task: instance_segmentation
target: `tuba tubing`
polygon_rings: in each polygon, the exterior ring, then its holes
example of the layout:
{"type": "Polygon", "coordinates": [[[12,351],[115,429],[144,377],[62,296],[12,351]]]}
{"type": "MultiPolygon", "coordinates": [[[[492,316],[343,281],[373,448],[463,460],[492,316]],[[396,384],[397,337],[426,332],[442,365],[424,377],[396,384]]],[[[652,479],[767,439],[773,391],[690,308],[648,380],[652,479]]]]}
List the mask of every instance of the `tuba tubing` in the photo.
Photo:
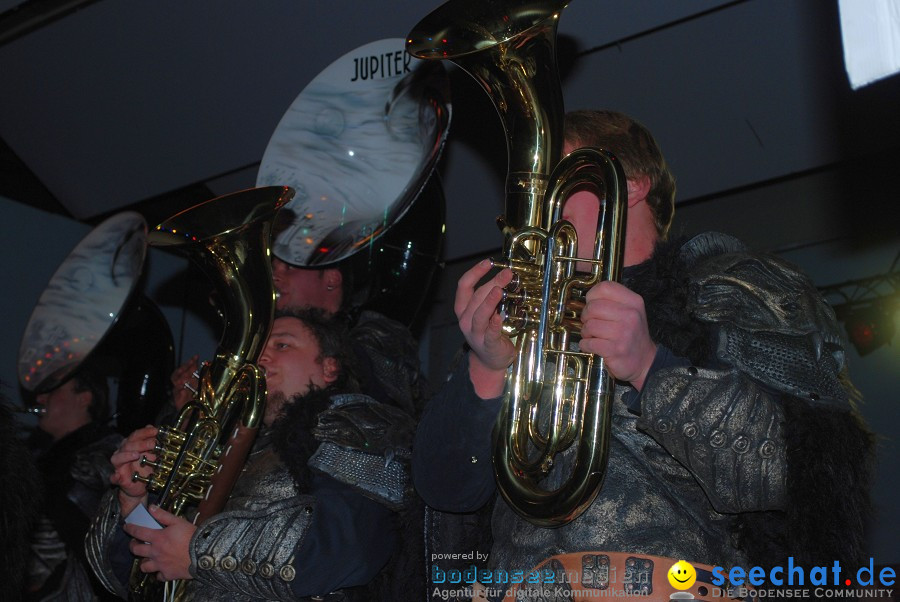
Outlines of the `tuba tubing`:
{"type": "Polygon", "coordinates": [[[544,266],[565,264],[570,267],[562,279],[550,269],[544,269],[541,290],[541,306],[548,309],[540,313],[536,328],[526,329],[520,338],[516,360],[511,368],[503,403],[494,431],[494,468],[499,490],[511,507],[535,524],[548,527],[559,526],[573,520],[591,504],[602,486],[608,457],[613,379],[604,368],[604,359],[590,354],[569,351],[567,341],[580,331],[580,323],[567,318],[567,311],[579,315],[584,303],[561,290],[566,288],[584,290],[603,280],[619,280],[621,273],[626,205],[625,188],[618,183],[625,181],[620,165],[610,154],[597,149],[582,148],[565,157],[551,175],[547,206],[552,226],[546,241],[544,266]],[[575,277],[571,270],[572,262],[564,257],[573,257],[577,246],[572,225],[560,217],[564,203],[560,202],[574,188],[587,184],[606,191],[596,237],[591,274],[575,277]],[[587,382],[586,391],[570,402],[562,399],[554,388],[549,431],[543,438],[535,431],[547,377],[543,371],[549,357],[557,367],[552,383],[587,382]],[[574,443],[576,448],[573,465],[567,479],[556,490],[548,491],[539,486],[556,456],[574,443]],[[536,457],[529,449],[530,441],[541,439],[545,446],[536,457]],[[568,245],[560,244],[558,234],[569,232],[568,245]],[[566,411],[581,418],[576,421],[564,421],[566,411]]]}
{"type": "Polygon", "coordinates": [[[580,336],[580,310],[586,290],[601,280],[619,280],[624,246],[627,191],[621,166],[613,154],[603,149],[579,149],[562,159],[564,109],[556,64],[556,32],[559,16],[570,0],[450,0],[425,17],[408,35],[407,52],[420,59],[451,60],[472,76],[490,96],[505,129],[508,157],[504,215],[498,220],[503,230],[503,257],[493,265],[512,269],[514,278],[501,305],[504,332],[514,339],[518,354],[508,371],[505,394],[493,434],[495,475],[500,494],[519,515],[539,526],[555,527],[572,521],[592,503],[602,485],[607,463],[613,383],[602,358],[572,350],[580,336]],[[584,186],[596,191],[603,203],[591,259],[577,259],[577,234],[572,224],[562,219],[562,210],[571,191],[584,186]],[[561,454],[573,447],[574,458],[563,484],[551,490],[541,486],[561,454]],[[575,272],[579,261],[590,264],[590,273],[575,272]]]}

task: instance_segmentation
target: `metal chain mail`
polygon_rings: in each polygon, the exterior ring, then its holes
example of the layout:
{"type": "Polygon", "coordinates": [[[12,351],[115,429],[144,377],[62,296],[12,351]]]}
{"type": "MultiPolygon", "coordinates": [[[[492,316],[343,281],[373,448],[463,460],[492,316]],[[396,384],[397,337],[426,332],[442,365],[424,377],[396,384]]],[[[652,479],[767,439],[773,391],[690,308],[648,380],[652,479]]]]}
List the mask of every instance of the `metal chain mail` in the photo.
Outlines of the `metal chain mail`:
{"type": "Polygon", "coordinates": [[[847,394],[838,377],[839,367],[833,356],[826,354],[817,359],[811,347],[798,347],[796,337],[775,332],[750,332],[737,329],[725,328],[721,334],[719,355],[740,369],[753,375],[762,382],[779,390],[812,400],[847,400],[847,394]]]}
{"type": "Polygon", "coordinates": [[[407,465],[398,461],[388,459],[380,455],[375,455],[327,442],[323,442],[307,464],[312,468],[325,473],[339,481],[358,489],[364,495],[393,509],[401,509],[407,504],[412,485],[407,465]]]}

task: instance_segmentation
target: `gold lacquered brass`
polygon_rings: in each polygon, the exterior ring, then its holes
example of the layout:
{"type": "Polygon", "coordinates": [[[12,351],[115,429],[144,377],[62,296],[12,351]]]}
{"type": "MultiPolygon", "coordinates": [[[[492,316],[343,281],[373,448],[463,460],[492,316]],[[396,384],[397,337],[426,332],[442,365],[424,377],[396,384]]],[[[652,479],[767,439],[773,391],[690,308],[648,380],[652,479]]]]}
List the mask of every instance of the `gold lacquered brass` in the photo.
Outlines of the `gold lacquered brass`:
{"type": "MultiPolygon", "coordinates": [[[[156,462],[151,463],[155,473],[143,480],[136,472],[133,479],[146,481],[149,491],[159,495],[156,505],[179,516],[193,505],[198,505],[194,521],[198,524],[221,510],[244,463],[265,409],[266,397],[265,377],[256,364],[270,332],[275,306],[275,292],[272,280],[270,249],[272,224],[276,213],[294,194],[293,189],[285,187],[265,187],[247,190],[211,200],[175,215],[156,227],[147,237],[151,245],[177,249],[188,255],[211,279],[226,327],[217,348],[214,360],[201,368],[197,395],[183,407],[172,425],[161,427],[157,437],[156,462]]],[[[178,600],[184,597],[184,582],[158,582],[155,574],[143,574],[136,560],[130,578],[130,598],[136,600],[178,600]]]]}
{"type": "Polygon", "coordinates": [[[514,277],[501,308],[504,314],[504,329],[517,343],[517,356],[509,371],[503,405],[494,430],[494,468],[499,490],[511,507],[526,519],[541,526],[559,526],[576,518],[593,500],[602,485],[607,461],[613,384],[601,358],[574,350],[580,337],[580,313],[585,292],[600,280],[619,280],[621,270],[627,193],[624,174],[614,155],[602,149],[582,148],[562,159],[564,110],[556,63],[556,31],[558,19],[569,0],[450,0],[422,20],[407,37],[407,50],[418,59],[451,60],[470,74],[490,96],[504,125],[509,158],[503,227],[503,258],[494,264],[512,269],[514,277]],[[586,187],[598,193],[602,206],[589,273],[576,271],[577,235],[572,224],[561,217],[565,201],[574,190],[586,187]],[[559,487],[549,491],[539,484],[552,470],[556,456],[574,445],[570,471],[559,487]]]}

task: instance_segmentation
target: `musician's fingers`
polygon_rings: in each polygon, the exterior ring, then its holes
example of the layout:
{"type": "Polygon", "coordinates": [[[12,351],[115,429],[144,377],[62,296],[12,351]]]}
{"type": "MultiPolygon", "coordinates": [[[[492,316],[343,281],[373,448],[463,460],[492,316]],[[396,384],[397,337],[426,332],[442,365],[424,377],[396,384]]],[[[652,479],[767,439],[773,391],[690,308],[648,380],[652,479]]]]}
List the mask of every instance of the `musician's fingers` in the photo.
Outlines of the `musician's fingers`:
{"type": "Polygon", "coordinates": [[[141,563],[141,568],[143,572],[154,572],[149,570],[144,570],[146,564],[150,562],[149,558],[153,552],[151,543],[141,541],[133,538],[129,543],[129,549],[134,556],[145,559],[141,563]]]}
{"type": "Polygon", "coordinates": [[[454,310],[459,319],[468,307],[472,298],[475,294],[477,283],[491,270],[491,262],[485,259],[466,271],[458,281],[454,305],[454,310]]]}
{"type": "Polygon", "coordinates": [[[636,294],[621,283],[607,280],[600,282],[589,289],[586,295],[588,301],[598,298],[617,299],[622,299],[636,294]]]}
{"type": "Polygon", "coordinates": [[[483,331],[484,324],[496,310],[502,296],[502,291],[512,280],[513,274],[511,270],[505,268],[476,289],[470,299],[467,307],[459,317],[460,326],[464,334],[470,331],[477,332],[483,331]],[[490,315],[480,315],[480,320],[477,324],[472,322],[476,313],[483,314],[484,311],[488,311],[490,315]],[[490,295],[490,301],[487,300],[490,295]]]}
{"type": "Polygon", "coordinates": [[[193,375],[197,370],[199,365],[199,355],[194,355],[184,363],[173,371],[170,378],[173,385],[177,387],[182,386],[183,382],[195,378],[193,375]]]}
{"type": "Polygon", "coordinates": [[[155,444],[156,437],[158,430],[155,426],[149,425],[132,432],[118,447],[118,451],[131,451],[148,449],[149,444],[151,450],[155,444]]]}
{"type": "Polygon", "coordinates": [[[122,466],[131,462],[140,460],[143,452],[137,451],[117,451],[111,456],[110,460],[114,467],[122,466]]]}
{"type": "Polygon", "coordinates": [[[489,327],[491,319],[497,312],[497,308],[503,296],[503,291],[501,287],[493,286],[486,293],[482,301],[474,310],[471,317],[471,330],[478,338],[482,338],[489,327]]]}

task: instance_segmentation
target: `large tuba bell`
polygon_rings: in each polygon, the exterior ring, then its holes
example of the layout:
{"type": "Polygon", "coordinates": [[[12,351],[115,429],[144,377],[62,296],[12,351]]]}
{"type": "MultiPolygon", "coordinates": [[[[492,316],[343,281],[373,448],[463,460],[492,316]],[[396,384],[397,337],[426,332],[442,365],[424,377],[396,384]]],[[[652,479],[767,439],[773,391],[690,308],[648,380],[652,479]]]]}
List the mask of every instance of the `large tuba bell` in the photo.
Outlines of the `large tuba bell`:
{"type": "MultiPolygon", "coordinates": [[[[143,216],[134,212],[123,212],[111,216],[88,233],[75,247],[57,269],[42,293],[25,327],[18,355],[18,377],[23,389],[31,393],[41,393],[58,387],[89,361],[96,371],[117,380],[116,425],[120,432],[126,433],[153,420],[168,395],[167,387],[174,362],[173,340],[168,324],[159,309],[138,290],[145,261],[147,242],[147,226],[143,216]],[[134,340],[142,340],[142,345],[135,345],[134,340]]],[[[37,414],[41,408],[31,408],[37,414]]]]}
{"type": "MultiPolygon", "coordinates": [[[[180,411],[173,424],[159,429],[156,462],[141,461],[154,467],[154,473],[144,480],[136,473],[133,478],[146,481],[149,490],[158,494],[157,506],[179,515],[191,504],[198,504],[195,520],[197,524],[221,510],[243,466],[265,409],[266,393],[265,378],[255,364],[265,345],[273,318],[275,300],[270,260],[271,227],[277,212],[294,194],[288,187],[266,187],[247,190],[211,200],[179,213],[160,224],[148,235],[151,245],[181,250],[194,260],[214,283],[226,325],[213,361],[201,368],[198,392],[180,411]]],[[[137,560],[132,569],[130,588],[133,599],[179,599],[184,590],[182,582],[169,582],[161,586],[155,575],[143,574],[137,560]]]]}
{"type": "Polygon", "coordinates": [[[591,504],[603,482],[608,454],[612,383],[602,358],[573,350],[580,337],[580,311],[585,291],[601,280],[618,280],[621,270],[627,195],[622,168],[612,154],[602,149],[580,148],[559,161],[563,144],[563,102],[556,65],[556,31],[559,15],[570,0],[450,0],[423,19],[408,36],[407,50],[419,59],[450,59],[476,79],[491,98],[504,124],[509,160],[503,228],[503,259],[494,263],[511,269],[515,275],[503,301],[504,329],[517,343],[517,357],[509,370],[503,406],[494,429],[494,468],[499,490],[511,507],[526,519],[540,526],[558,526],[573,520],[591,504]],[[586,187],[594,191],[603,203],[589,273],[576,271],[577,236],[573,225],[560,217],[569,193],[586,187]],[[556,456],[571,448],[574,454],[570,470],[561,486],[549,491],[539,484],[552,470],[556,456]]]}
{"type": "Polygon", "coordinates": [[[444,144],[451,116],[448,80],[442,64],[415,60],[405,52],[403,38],[390,38],[367,43],[337,58],[304,87],[285,113],[269,141],[258,172],[257,186],[281,184],[293,187],[297,193],[279,217],[273,249],[274,256],[290,264],[305,267],[341,267],[345,276],[352,276],[345,289],[350,307],[379,310],[395,319],[410,323],[422,303],[422,296],[439,261],[443,238],[444,198],[434,170],[444,144]]]}

